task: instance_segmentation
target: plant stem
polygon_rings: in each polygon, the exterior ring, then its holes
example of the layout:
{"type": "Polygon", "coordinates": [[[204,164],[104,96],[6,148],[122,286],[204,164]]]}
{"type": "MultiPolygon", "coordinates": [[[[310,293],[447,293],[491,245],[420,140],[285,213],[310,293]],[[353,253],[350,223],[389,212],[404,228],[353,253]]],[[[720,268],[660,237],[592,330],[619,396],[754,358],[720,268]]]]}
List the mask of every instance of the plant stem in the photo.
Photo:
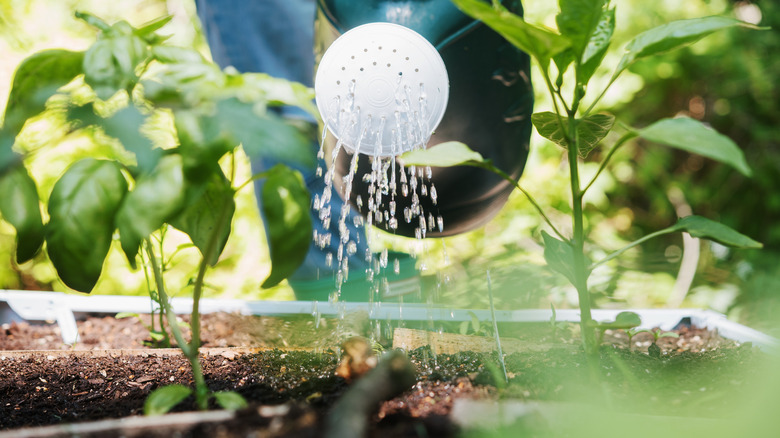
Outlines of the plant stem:
{"type": "Polygon", "coordinates": [[[532,205],[542,217],[555,234],[563,240],[567,240],[567,238],[557,229],[538,203],[536,201],[531,194],[524,189],[518,182],[500,169],[493,165],[487,166],[477,166],[479,167],[486,168],[504,179],[514,185],[517,189],[523,193],[532,205]]]}
{"type": "Polygon", "coordinates": [[[634,138],[638,135],[635,131],[630,131],[623,135],[615,144],[610,150],[607,155],[601,163],[599,168],[595,174],[590,181],[582,191],[583,196],[595,182],[598,177],[606,167],[612,157],[619,148],[628,141],[634,138]]]}
{"type": "Polygon", "coordinates": [[[588,357],[593,358],[597,353],[597,346],[592,322],[590,296],[587,284],[588,270],[585,262],[584,245],[584,232],[582,199],[583,193],[580,188],[578,165],[579,140],[576,125],[576,113],[579,101],[576,97],[568,116],[569,144],[568,157],[570,172],[570,184],[572,199],[573,238],[571,242],[573,248],[574,274],[575,280],[574,285],[577,290],[580,310],[582,340],[584,348],[588,357]]]}
{"type": "MultiPolygon", "coordinates": [[[[197,343],[188,344],[183,337],[174,312],[169,302],[163,281],[162,273],[156,257],[152,248],[151,242],[148,238],[145,245],[151,264],[158,290],[161,305],[162,305],[168,320],[168,324],[182,352],[188,360],[191,366],[195,385],[195,399],[198,409],[203,410],[207,410],[208,394],[208,389],[206,385],[199,359],[199,351],[197,343]]],[[[193,340],[194,336],[196,322],[192,320],[193,332],[193,340]]]]}
{"type": "Polygon", "coordinates": [[[626,251],[648,240],[662,235],[671,233],[680,230],[674,227],[670,227],[665,229],[654,232],[643,237],[630,243],[622,248],[612,253],[606,257],[590,265],[589,269],[593,269],[619,256],[626,251]]]}
{"type": "MultiPolygon", "coordinates": [[[[202,256],[193,290],[193,304],[190,323],[191,325],[192,338],[191,340],[192,348],[195,352],[196,362],[198,355],[197,353],[200,346],[200,324],[199,303],[202,296],[205,274],[211,260],[217,255],[219,239],[226,220],[228,219],[227,209],[227,201],[221,207],[218,219],[209,237],[205,252],[202,256]]],[[[207,404],[209,391],[204,381],[201,385],[196,380],[196,400],[199,409],[204,410],[207,408],[207,404]]],[[[201,365],[198,361],[198,369],[201,365]]]]}

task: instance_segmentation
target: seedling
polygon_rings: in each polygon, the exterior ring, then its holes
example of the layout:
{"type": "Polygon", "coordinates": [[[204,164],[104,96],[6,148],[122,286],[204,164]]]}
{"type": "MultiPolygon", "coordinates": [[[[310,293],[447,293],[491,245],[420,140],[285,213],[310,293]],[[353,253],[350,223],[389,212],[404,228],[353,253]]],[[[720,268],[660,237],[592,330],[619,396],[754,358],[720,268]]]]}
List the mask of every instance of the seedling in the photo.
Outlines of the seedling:
{"type": "Polygon", "coordinates": [[[660,357],[660,348],[657,344],[659,339],[668,337],[671,338],[679,338],[679,334],[675,332],[665,332],[658,329],[656,330],[633,328],[626,331],[628,338],[628,343],[629,349],[633,347],[632,341],[634,336],[644,332],[651,333],[653,336],[652,344],[648,348],[648,354],[653,357],[658,358],[660,357]]]}
{"type": "Polygon", "coordinates": [[[484,325],[482,323],[474,312],[470,311],[468,313],[470,320],[462,321],[459,326],[459,331],[461,335],[466,335],[470,333],[474,335],[483,336],[489,336],[489,329],[484,325]]]}
{"type": "Polygon", "coordinates": [[[600,322],[593,325],[598,335],[598,345],[601,345],[606,330],[610,329],[615,330],[622,329],[624,330],[631,329],[640,325],[641,321],[639,315],[633,312],[625,311],[617,314],[615,320],[610,322],[600,322]]]}
{"type": "Polygon", "coordinates": [[[557,321],[557,316],[556,311],[552,303],[550,305],[551,311],[550,326],[553,332],[553,337],[557,339],[557,334],[558,330],[567,328],[567,322],[563,321],[557,321]]]}
{"type": "Polygon", "coordinates": [[[671,22],[639,34],[629,43],[608,84],[600,90],[590,83],[591,77],[600,66],[611,43],[615,26],[615,9],[609,0],[559,0],[560,13],[556,17],[557,31],[528,23],[521,17],[510,12],[496,0],[490,5],[477,0],[453,0],[461,10],[495,30],[517,48],[527,53],[537,62],[544,86],[552,99],[553,111],[533,113],[532,122],[540,135],[564,149],[564,159],[567,164],[571,197],[571,231],[559,229],[527,190],[493,163],[459,142],[447,142],[428,149],[409,152],[401,157],[405,165],[446,167],[464,165],[480,167],[500,175],[520,190],[542,217],[549,231],[541,231],[545,259],[550,269],[564,276],[577,290],[581,317],[582,341],[591,363],[595,367],[598,344],[596,333],[603,326],[594,322],[591,315],[591,297],[587,280],[593,270],[651,238],[675,232],[686,232],[695,237],[713,240],[724,245],[741,248],[761,248],[762,244],[720,223],[695,215],[680,218],[677,223],[641,238],[596,261],[590,259],[583,209],[583,197],[622,147],[630,141],[637,139],[694,153],[729,165],[746,176],[752,175],[743,153],[734,142],[694,119],[684,117],[664,119],[643,128],[634,128],[616,123],[616,117],[608,112],[594,112],[602,98],[621,73],[637,60],[688,45],[718,30],[739,27],[757,29],[752,25],[727,17],[709,17],[671,22]],[[579,163],[597,150],[601,152],[599,171],[586,183],[580,180],[579,163]],[[603,149],[602,142],[615,127],[619,137],[610,149],[603,149]]]}
{"type": "MultiPolygon", "coordinates": [[[[131,267],[135,270],[139,258],[150,271],[149,294],[160,305],[174,339],[191,365],[195,389],[174,385],[155,390],[146,403],[146,413],[164,413],[193,392],[197,408],[206,409],[211,398],[226,409],[245,405],[238,394],[208,391],[199,362],[200,333],[199,304],[207,271],[218,262],[231,231],[236,192],[258,178],[266,178],[261,195],[267,223],[272,269],[263,286],[272,287],[294,271],[303,261],[311,238],[310,199],[300,173],[280,165],[245,182],[236,181],[236,148],[241,145],[246,154],[311,165],[310,137],[269,110],[273,106],[294,105],[314,113],[311,89],[262,74],[239,74],[233,70],[221,70],[194,50],[167,45],[157,31],[172,18],[167,16],[135,29],[124,20],[110,25],[93,15],[75,13],[98,31],[96,41],[85,51],[44,50],[24,60],[15,73],[0,135],[0,213],[17,231],[16,262],[23,263],[34,258],[43,246],[64,285],[87,294],[94,289],[115,234],[131,267]],[[39,197],[37,185],[25,166],[27,156],[11,149],[28,120],[42,113],[66,120],[71,132],[91,133],[105,157],[76,160],[57,180],[50,195],[39,197]],[[166,256],[161,242],[169,226],[186,233],[199,253],[199,264],[192,286],[191,340],[185,341],[170,302],[164,274],[173,254],[166,256]],[[147,136],[148,127],[163,120],[173,140],[158,146],[147,136]],[[48,221],[44,226],[41,203],[48,208],[48,221]]],[[[160,337],[165,332],[160,321],[160,337]]],[[[59,139],[48,146],[56,148],[59,139]]]]}

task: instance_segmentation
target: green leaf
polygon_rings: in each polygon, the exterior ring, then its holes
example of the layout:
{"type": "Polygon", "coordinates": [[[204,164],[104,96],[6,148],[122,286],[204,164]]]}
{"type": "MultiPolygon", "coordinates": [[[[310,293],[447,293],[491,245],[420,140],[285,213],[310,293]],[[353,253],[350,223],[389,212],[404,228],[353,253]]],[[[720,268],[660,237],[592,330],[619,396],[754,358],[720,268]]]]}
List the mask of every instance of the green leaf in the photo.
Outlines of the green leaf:
{"type": "Polygon", "coordinates": [[[170,410],[192,394],[192,390],[185,386],[178,384],[174,384],[159,388],[151,392],[144,403],[144,414],[150,416],[162,415],[170,411],[170,410]]]}
{"type": "Polygon", "coordinates": [[[284,165],[278,164],[268,171],[261,192],[261,204],[266,223],[267,236],[272,264],[272,269],[268,278],[263,282],[262,287],[267,288],[275,285],[293,273],[304,260],[309,248],[312,237],[312,221],[309,213],[310,203],[310,198],[302,177],[299,172],[290,169],[284,165]]]}
{"type": "Polygon", "coordinates": [[[110,117],[104,118],[95,114],[92,103],[69,109],[68,114],[69,119],[78,121],[83,125],[95,125],[101,127],[106,134],[119,140],[126,150],[134,154],[139,168],[143,172],[148,172],[155,167],[162,151],[154,148],[151,140],[143,134],[142,129],[147,120],[147,116],[141,113],[137,107],[132,105],[118,111],[110,117]]]}
{"type": "Polygon", "coordinates": [[[583,60],[583,52],[591,40],[591,37],[598,26],[604,9],[605,0],[559,0],[560,11],[556,18],[556,22],[560,33],[569,39],[575,58],[579,60],[583,60]]]}
{"type": "Polygon", "coordinates": [[[181,156],[173,154],[163,157],[152,172],[141,176],[136,182],[135,188],[125,198],[120,207],[116,217],[116,225],[119,230],[121,246],[131,265],[135,268],[135,258],[141,243],[145,239],[153,232],[158,229],[181,209],[185,198],[185,181],[182,166],[181,156]]]}
{"type": "Polygon", "coordinates": [[[485,159],[479,153],[472,150],[466,145],[460,142],[454,141],[448,141],[426,149],[415,150],[404,153],[400,158],[404,165],[448,167],[478,163],[484,163],[485,159]]]}
{"type": "MultiPolygon", "coordinates": [[[[607,113],[599,113],[590,115],[576,121],[577,134],[579,138],[579,144],[578,155],[585,159],[589,154],[610,131],[614,123],[615,117],[607,113]]],[[[554,113],[550,112],[540,112],[532,115],[532,122],[541,136],[568,150],[569,143],[566,133],[561,127],[560,122],[566,123],[568,119],[560,117],[554,113]]]]}
{"type": "Polygon", "coordinates": [[[216,401],[218,405],[224,409],[233,410],[237,410],[245,408],[249,405],[243,396],[233,391],[219,391],[212,394],[216,401]]]}
{"type": "MultiPolygon", "coordinates": [[[[542,234],[544,245],[544,257],[549,267],[553,270],[565,276],[572,284],[576,284],[576,277],[574,267],[574,249],[570,243],[561,241],[542,230],[542,234]]],[[[586,256],[586,265],[590,264],[586,256]]],[[[588,270],[587,275],[590,275],[588,270]]]]}
{"type": "Polygon", "coordinates": [[[119,91],[124,90],[130,93],[138,80],[136,71],[141,64],[148,61],[150,52],[147,43],[140,37],[131,33],[123,32],[123,28],[129,26],[125,22],[120,22],[111,27],[111,32],[104,33],[86,52],[84,56],[83,65],[85,82],[94,90],[100,99],[107,100],[119,91]]]}
{"type": "Polygon", "coordinates": [[[253,104],[243,102],[234,98],[218,101],[217,108],[217,116],[222,130],[231,134],[236,140],[236,144],[240,142],[247,154],[251,157],[264,157],[271,158],[284,162],[297,163],[306,167],[313,167],[315,162],[314,154],[310,153],[313,139],[309,138],[300,130],[283,119],[270,113],[257,114],[253,104]]]}
{"type": "Polygon", "coordinates": [[[181,47],[163,45],[165,46],[156,46],[151,49],[152,57],[162,63],[204,63],[206,62],[202,55],[197,51],[193,49],[181,47]]]}
{"type": "Polygon", "coordinates": [[[0,178],[10,169],[15,166],[21,164],[22,160],[21,156],[12,150],[15,140],[16,139],[0,126],[0,178]]]}
{"type": "Polygon", "coordinates": [[[99,277],[112,240],[115,215],[127,191],[128,185],[121,171],[121,166],[113,161],[99,160],[88,158],[80,161],[71,166],[53,187],[48,206],[50,220],[46,227],[47,252],[60,278],[68,287],[83,292],[91,291],[99,277]]]}
{"type": "Polygon", "coordinates": [[[725,225],[700,216],[692,215],[680,219],[676,224],[671,227],[674,230],[687,231],[691,236],[715,241],[724,245],[739,248],[755,249],[762,248],[762,244],[744,235],[725,225]]]}
{"type": "Polygon", "coordinates": [[[5,221],[11,224],[16,230],[16,255],[17,263],[23,263],[33,258],[41,248],[44,240],[44,229],[36,185],[24,166],[20,164],[0,175],[0,213],[5,221]]]}
{"type": "Polygon", "coordinates": [[[615,26],[615,9],[613,8],[604,11],[596,28],[591,36],[590,40],[584,50],[579,68],[577,71],[577,83],[583,85],[587,84],[595,71],[600,65],[606,54],[609,47],[615,26]]]}
{"type": "Polygon", "coordinates": [[[84,12],[80,11],[76,11],[75,16],[101,31],[110,31],[110,26],[106,22],[99,18],[89,13],[84,12]]]}
{"type": "Polygon", "coordinates": [[[669,337],[667,338],[679,338],[679,334],[675,332],[662,332],[664,333],[660,333],[657,337],[657,339],[669,337]]]}
{"type": "Polygon", "coordinates": [[[751,176],[752,172],[746,161],[742,150],[729,138],[693,119],[685,117],[664,119],[638,131],[639,136],[647,140],[659,143],[689,152],[698,154],[711,159],[730,165],[746,176],[751,176]]]}
{"type": "Polygon", "coordinates": [[[600,322],[596,324],[597,328],[602,330],[609,329],[631,329],[640,325],[641,323],[641,319],[639,315],[633,312],[627,311],[617,313],[615,320],[610,322],[600,322]]]}
{"type": "Polygon", "coordinates": [[[15,137],[19,132],[27,119],[36,115],[44,110],[46,101],[61,87],[70,82],[82,72],[82,63],[85,53],[56,49],[40,51],[27,58],[20,64],[15,73],[12,87],[5,110],[4,123],[4,129],[10,137],[15,137]]]}
{"type": "Polygon", "coordinates": [[[742,26],[756,29],[755,26],[731,18],[716,16],[707,17],[674,21],[646,31],[636,36],[626,47],[626,52],[620,62],[613,77],[617,76],[635,60],[676,49],[692,43],[714,32],[731,27],[742,26]]]}
{"type": "Polygon", "coordinates": [[[119,312],[113,317],[116,319],[136,318],[141,316],[137,313],[133,312],[119,312]]]}
{"type": "Polygon", "coordinates": [[[548,70],[550,59],[570,46],[568,39],[547,29],[526,23],[523,18],[510,12],[505,8],[497,3],[492,6],[478,0],[453,0],[456,6],[468,15],[482,22],[501,35],[514,46],[536,58],[544,71],[548,70]]]}
{"type": "Polygon", "coordinates": [[[230,234],[232,218],[235,211],[234,191],[222,171],[214,173],[205,185],[197,191],[197,195],[188,201],[184,210],[170,221],[171,225],[187,234],[203,256],[207,257],[209,244],[215,231],[219,226],[219,235],[214,252],[208,262],[212,267],[216,264],[224,248],[230,234]]]}
{"type": "Polygon", "coordinates": [[[145,37],[153,33],[161,28],[167,24],[173,19],[173,15],[167,15],[165,16],[159,17],[147,23],[136,29],[135,29],[134,33],[139,36],[145,37]]]}

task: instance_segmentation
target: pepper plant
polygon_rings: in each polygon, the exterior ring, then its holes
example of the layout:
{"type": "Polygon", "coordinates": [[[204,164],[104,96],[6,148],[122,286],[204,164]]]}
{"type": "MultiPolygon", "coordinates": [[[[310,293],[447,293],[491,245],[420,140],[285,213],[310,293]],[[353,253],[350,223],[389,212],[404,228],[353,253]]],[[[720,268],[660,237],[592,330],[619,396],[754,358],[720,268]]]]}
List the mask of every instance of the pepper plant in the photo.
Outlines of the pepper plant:
{"type": "MultiPolygon", "coordinates": [[[[207,271],[217,263],[231,231],[235,192],[257,178],[266,178],[261,195],[268,223],[272,270],[262,286],[271,287],[293,272],[305,257],[311,235],[310,200],[301,175],[281,164],[244,182],[236,181],[236,150],[240,145],[249,156],[260,156],[311,165],[309,133],[275,115],[273,107],[295,105],[314,113],[310,88],[262,74],[241,74],[231,69],[221,70],[194,50],[168,45],[158,31],[171,17],[164,17],[137,28],[122,20],[112,25],[84,12],[75,15],[97,29],[96,41],[86,51],[44,50],[25,59],[16,70],[0,134],[0,215],[17,230],[16,263],[24,263],[44,249],[63,283],[74,290],[91,293],[100,275],[112,241],[117,238],[130,266],[135,270],[139,260],[151,271],[150,295],[160,303],[175,341],[191,364],[195,386],[194,395],[197,407],[204,410],[212,396],[223,406],[239,406],[242,400],[236,394],[212,393],[206,387],[198,356],[200,341],[199,304],[207,271]],[[66,119],[70,131],[99,132],[106,148],[117,148],[111,159],[85,158],[72,163],[54,185],[50,195],[39,197],[37,185],[25,166],[27,156],[14,146],[27,121],[45,112],[66,119]],[[166,258],[160,241],[171,226],[187,234],[201,255],[194,281],[190,341],[184,339],[170,303],[164,277],[166,258]],[[155,120],[168,120],[173,142],[157,145],[146,133],[155,120]],[[44,222],[40,205],[46,207],[48,221],[44,222]]],[[[192,393],[188,387],[174,386],[159,389],[151,395],[146,411],[162,413],[192,393]]],[[[46,147],[57,148],[56,141],[46,147]]]]}
{"type": "Polygon", "coordinates": [[[663,119],[643,128],[635,128],[617,124],[614,114],[595,111],[602,97],[619,76],[636,60],[688,45],[716,31],[736,27],[757,28],[751,25],[731,18],[716,16],[670,22],[637,35],[629,43],[608,84],[603,89],[591,89],[589,84],[594,72],[601,66],[610,45],[615,27],[615,9],[609,0],[560,0],[556,19],[557,31],[528,23],[521,17],[511,13],[496,0],[490,4],[477,0],[452,0],[462,11],[493,29],[519,49],[529,54],[538,64],[544,86],[551,97],[554,110],[532,114],[532,122],[539,134],[565,150],[571,194],[571,233],[564,233],[558,229],[531,195],[513,179],[500,169],[501,163],[491,163],[462,143],[449,142],[427,149],[407,153],[401,158],[406,165],[454,166],[467,165],[484,168],[501,176],[517,187],[542,216],[552,233],[541,232],[544,248],[544,256],[549,268],[565,276],[578,292],[583,344],[592,359],[597,352],[599,324],[591,318],[591,297],[588,286],[588,278],[594,269],[648,239],[673,232],[686,232],[693,236],[740,248],[760,248],[762,244],[720,223],[695,215],[680,218],[675,224],[641,238],[599,260],[590,259],[583,209],[583,197],[623,145],[636,138],[700,155],[732,166],[743,175],[750,176],[751,171],[741,150],[729,139],[694,119],[685,117],[663,119]],[[598,148],[602,153],[600,168],[588,182],[581,181],[578,165],[598,148]],[[608,151],[602,142],[613,129],[620,135],[608,151]]]}

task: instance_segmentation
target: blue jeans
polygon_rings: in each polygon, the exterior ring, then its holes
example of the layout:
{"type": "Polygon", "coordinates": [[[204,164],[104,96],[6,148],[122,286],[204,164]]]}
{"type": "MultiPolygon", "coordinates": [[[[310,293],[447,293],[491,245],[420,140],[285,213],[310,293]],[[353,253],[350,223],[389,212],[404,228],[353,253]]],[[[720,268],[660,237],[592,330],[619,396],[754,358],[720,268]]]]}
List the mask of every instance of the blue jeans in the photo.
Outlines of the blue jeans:
{"type": "MultiPolygon", "coordinates": [[[[223,67],[232,66],[241,72],[263,72],[272,76],[302,83],[313,87],[315,0],[196,0],[197,10],[215,62],[223,67]]],[[[329,204],[334,217],[326,229],[315,211],[311,210],[314,228],[319,235],[331,233],[331,243],[322,248],[316,245],[313,240],[304,262],[289,279],[294,288],[296,282],[312,281],[335,276],[337,265],[336,255],[339,243],[338,216],[344,201],[334,193],[329,204]]],[[[349,260],[350,272],[356,274],[364,272],[368,265],[365,259],[367,246],[364,227],[355,227],[353,218],[356,214],[353,210],[346,222],[353,240],[357,242],[357,251],[349,260]]],[[[324,179],[315,175],[316,168],[302,168],[288,163],[284,163],[302,172],[312,197],[323,194],[324,179]]],[[[282,116],[316,123],[315,118],[296,107],[283,107],[278,109],[282,116]]],[[[252,171],[258,173],[270,169],[277,161],[255,156],[252,160],[252,171]]],[[[255,186],[256,194],[261,194],[263,180],[258,180],[255,186]]],[[[312,144],[311,153],[316,156],[319,146],[316,142],[312,144]]],[[[325,170],[325,164],[321,161],[317,164],[325,170]]],[[[262,202],[258,195],[258,206],[262,202]]]]}

